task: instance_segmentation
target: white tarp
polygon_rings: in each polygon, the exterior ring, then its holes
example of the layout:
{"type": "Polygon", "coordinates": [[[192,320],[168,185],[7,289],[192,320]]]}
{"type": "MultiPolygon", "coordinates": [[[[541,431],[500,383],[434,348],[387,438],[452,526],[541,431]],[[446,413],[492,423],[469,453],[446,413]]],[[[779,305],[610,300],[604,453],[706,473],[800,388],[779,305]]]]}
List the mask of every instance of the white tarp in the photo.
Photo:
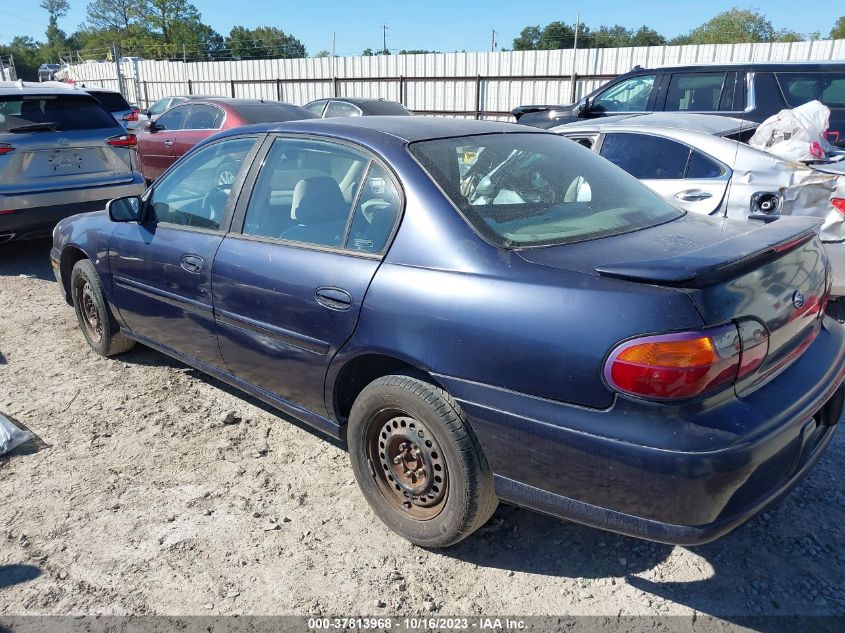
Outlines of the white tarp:
{"type": "Polygon", "coordinates": [[[749,141],[749,145],[788,160],[804,161],[824,159],[835,150],[825,138],[829,125],[830,109],[821,102],[814,100],[792,109],[786,109],[767,119],[759,126],[749,141]]]}

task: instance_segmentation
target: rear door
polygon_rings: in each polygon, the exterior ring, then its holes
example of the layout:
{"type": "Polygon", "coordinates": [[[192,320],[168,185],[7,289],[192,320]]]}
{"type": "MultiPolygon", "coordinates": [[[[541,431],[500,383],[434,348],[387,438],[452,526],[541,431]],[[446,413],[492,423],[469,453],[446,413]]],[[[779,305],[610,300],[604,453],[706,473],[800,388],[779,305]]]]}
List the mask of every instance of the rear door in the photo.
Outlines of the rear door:
{"type": "Polygon", "coordinates": [[[212,267],[214,256],[228,227],[231,214],[230,201],[236,188],[216,186],[217,170],[221,164],[237,165],[236,174],[250,158],[250,152],[256,141],[255,137],[233,137],[205,146],[155,184],[145,198],[145,217],[142,223],[119,223],[109,242],[109,259],[114,287],[115,302],[124,320],[133,333],[215,367],[222,367],[215,333],[211,289],[212,267]]]}
{"type": "Polygon", "coordinates": [[[175,150],[176,134],[182,128],[191,105],[186,104],[171,108],[155,121],[155,127],[146,131],[139,139],[138,151],[143,173],[148,180],[153,180],[162,174],[176,159],[175,150]]]}
{"type": "Polygon", "coordinates": [[[110,146],[107,139],[122,135],[125,131],[104,108],[91,95],[66,91],[70,94],[40,95],[0,95],[0,172],[0,196],[24,192],[38,192],[124,183],[133,181],[133,167],[130,152],[110,146]]]}
{"type": "Polygon", "coordinates": [[[329,362],[354,331],[366,290],[382,259],[402,208],[399,186],[386,168],[359,149],[336,142],[281,137],[274,140],[265,158],[257,158],[251,198],[242,194],[232,231],[224,239],[215,258],[212,280],[220,349],[227,366],[237,376],[277,396],[325,416],[323,385],[329,362]],[[359,183],[345,194],[346,181],[359,183]]]}
{"type": "Polygon", "coordinates": [[[600,154],[635,177],[675,205],[695,213],[710,214],[717,212],[721,206],[731,177],[730,169],[700,151],[678,141],[649,133],[620,132],[604,134],[599,151],[600,154]]]}

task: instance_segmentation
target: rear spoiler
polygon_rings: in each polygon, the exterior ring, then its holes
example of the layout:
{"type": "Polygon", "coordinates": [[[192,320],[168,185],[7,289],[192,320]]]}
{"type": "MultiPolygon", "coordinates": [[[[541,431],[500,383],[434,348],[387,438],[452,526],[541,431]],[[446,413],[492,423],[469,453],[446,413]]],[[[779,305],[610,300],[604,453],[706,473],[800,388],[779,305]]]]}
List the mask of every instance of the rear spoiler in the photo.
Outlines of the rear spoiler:
{"type": "Polygon", "coordinates": [[[602,276],[632,281],[665,285],[688,285],[692,283],[714,282],[733,275],[744,269],[753,269],[772,259],[805,243],[814,237],[816,229],[824,221],[818,218],[785,216],[767,216],[766,221],[759,224],[751,222],[752,228],[744,233],[681,255],[661,259],[626,262],[599,266],[595,270],[602,276]]]}

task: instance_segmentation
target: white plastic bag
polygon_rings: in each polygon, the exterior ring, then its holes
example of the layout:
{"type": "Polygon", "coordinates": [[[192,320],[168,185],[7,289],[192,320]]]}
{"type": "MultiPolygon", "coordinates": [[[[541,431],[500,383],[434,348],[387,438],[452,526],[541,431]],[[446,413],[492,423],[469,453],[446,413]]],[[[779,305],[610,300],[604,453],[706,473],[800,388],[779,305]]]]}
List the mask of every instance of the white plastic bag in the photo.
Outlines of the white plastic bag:
{"type": "Polygon", "coordinates": [[[749,141],[749,145],[788,160],[815,160],[822,159],[835,150],[825,138],[829,123],[830,109],[819,101],[812,101],[792,109],[786,109],[767,119],[759,126],[749,141]]]}
{"type": "Polygon", "coordinates": [[[28,441],[33,438],[32,434],[19,428],[4,416],[0,413],[0,456],[14,449],[18,446],[28,441]]]}

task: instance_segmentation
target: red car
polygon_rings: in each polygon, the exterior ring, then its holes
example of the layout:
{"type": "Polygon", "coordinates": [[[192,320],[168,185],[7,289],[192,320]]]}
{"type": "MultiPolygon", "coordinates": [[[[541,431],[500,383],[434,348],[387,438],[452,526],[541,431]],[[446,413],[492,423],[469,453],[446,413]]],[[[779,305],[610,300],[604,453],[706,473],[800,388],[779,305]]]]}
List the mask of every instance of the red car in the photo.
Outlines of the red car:
{"type": "MultiPolygon", "coordinates": [[[[196,99],[182,102],[166,111],[154,122],[147,122],[138,138],[138,156],[142,174],[148,182],[153,181],[196,144],[222,130],[257,123],[279,122],[320,117],[300,106],[276,101],[217,97],[196,99]]],[[[231,184],[226,181],[218,184],[231,184]]]]}

